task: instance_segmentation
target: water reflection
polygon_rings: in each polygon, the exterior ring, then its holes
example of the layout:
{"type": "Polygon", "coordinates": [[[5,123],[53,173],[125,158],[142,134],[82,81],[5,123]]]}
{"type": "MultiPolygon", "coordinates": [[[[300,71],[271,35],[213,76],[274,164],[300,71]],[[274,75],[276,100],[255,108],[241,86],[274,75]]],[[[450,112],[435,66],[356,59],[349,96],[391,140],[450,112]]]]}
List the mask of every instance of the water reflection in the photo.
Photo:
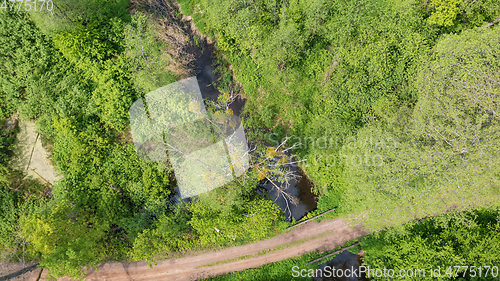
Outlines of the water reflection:
{"type": "MultiPolygon", "coordinates": [[[[211,52],[206,51],[197,59],[197,63],[199,66],[197,70],[197,79],[200,89],[203,100],[204,99],[216,101],[221,92],[214,87],[212,83],[218,80],[219,76],[213,74],[214,70],[213,63],[214,65],[215,60],[213,57],[211,52]]],[[[234,115],[240,116],[242,110],[246,101],[245,99],[239,96],[228,106],[232,110],[234,115]]]]}
{"type": "Polygon", "coordinates": [[[285,191],[293,197],[298,199],[298,203],[294,204],[288,203],[289,211],[287,208],[287,203],[284,197],[279,195],[279,193],[271,182],[266,182],[262,187],[267,191],[269,199],[274,201],[279,208],[285,212],[285,216],[289,222],[288,218],[292,217],[296,220],[301,219],[304,215],[317,208],[316,196],[312,193],[311,189],[313,185],[307,178],[296,164],[292,164],[290,169],[298,173],[300,177],[296,180],[291,180],[289,187],[285,191]]]}
{"type": "MultiPolygon", "coordinates": [[[[313,210],[316,209],[317,204],[315,195],[311,192],[312,184],[303,173],[296,164],[291,166],[291,169],[297,172],[301,176],[296,180],[290,181],[290,185],[286,191],[288,193],[299,200],[296,205],[289,203],[289,212],[286,207],[286,202],[283,196],[278,196],[278,193],[271,183],[266,183],[260,188],[267,190],[269,198],[275,202],[285,213],[287,218],[292,217],[296,220],[301,219],[304,215],[313,210]]],[[[197,79],[203,99],[216,100],[221,93],[211,84],[218,79],[218,75],[213,74],[214,69],[213,67],[214,59],[211,48],[207,48],[197,56],[196,60],[197,64],[197,79]]],[[[229,106],[233,111],[235,116],[239,116],[241,112],[246,100],[240,97],[239,97],[229,106]]],[[[178,198],[174,198],[174,203],[178,198]]]]}
{"type": "MultiPolygon", "coordinates": [[[[336,272],[338,270],[346,273],[346,269],[352,270],[353,269],[358,269],[356,277],[351,275],[351,273],[349,277],[344,276],[340,277],[327,277],[325,276],[330,276],[327,274],[313,278],[314,281],[362,281],[369,280],[364,276],[360,276],[359,272],[359,268],[361,265],[360,257],[347,251],[344,251],[337,255],[331,260],[319,265],[319,269],[323,272],[327,271],[331,272],[333,268],[336,272]],[[326,265],[328,268],[325,269],[326,265]]],[[[348,271],[349,273],[352,271],[348,271]]]]}

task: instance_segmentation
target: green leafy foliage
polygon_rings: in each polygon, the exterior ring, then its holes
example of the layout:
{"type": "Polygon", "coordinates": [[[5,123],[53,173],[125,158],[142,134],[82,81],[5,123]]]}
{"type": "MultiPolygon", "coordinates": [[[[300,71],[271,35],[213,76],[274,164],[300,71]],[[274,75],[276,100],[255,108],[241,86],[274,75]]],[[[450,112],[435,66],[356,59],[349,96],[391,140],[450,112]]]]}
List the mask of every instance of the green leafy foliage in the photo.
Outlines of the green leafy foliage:
{"type": "MultiPolygon", "coordinates": [[[[13,144],[14,140],[14,132],[8,132],[2,129],[0,131],[0,164],[5,164],[9,159],[12,155],[13,144]]],[[[0,122],[1,127],[5,125],[0,122]]]]}
{"type": "Polygon", "coordinates": [[[105,22],[96,20],[84,25],[77,25],[71,30],[59,31],[53,35],[54,44],[63,55],[66,60],[76,68],[78,74],[83,76],[83,85],[87,84],[92,90],[92,107],[89,111],[97,113],[104,122],[110,127],[121,131],[128,123],[128,108],[135,100],[136,96],[129,81],[126,62],[119,54],[122,50],[123,33],[124,23],[118,18],[111,18],[105,22]]]}
{"type": "Polygon", "coordinates": [[[164,50],[166,48],[171,48],[171,46],[167,46],[157,38],[156,31],[154,28],[154,21],[145,14],[138,12],[132,16],[131,23],[126,26],[124,32],[125,36],[124,41],[125,49],[124,53],[132,75],[132,80],[137,91],[142,95],[144,95],[160,87],[167,85],[176,81],[175,75],[165,68],[174,63],[172,59],[164,50]]]}
{"type": "Polygon", "coordinates": [[[213,190],[205,194],[201,194],[190,203],[180,203],[176,205],[173,213],[165,213],[147,229],[137,235],[130,256],[133,260],[146,260],[153,263],[157,257],[180,251],[191,249],[202,249],[208,247],[214,248],[259,240],[272,236],[279,230],[285,227],[283,214],[272,202],[264,198],[257,197],[254,188],[257,183],[256,175],[252,173],[243,183],[233,182],[213,190]]]}
{"type": "MultiPolygon", "coordinates": [[[[373,108],[389,95],[399,103],[416,101],[416,90],[408,86],[415,75],[420,61],[425,58],[434,39],[431,30],[412,1],[397,2],[387,1],[297,1],[277,3],[266,1],[248,3],[220,0],[210,4],[199,0],[199,6],[203,11],[199,20],[208,23],[208,28],[217,36],[217,45],[224,53],[232,65],[236,79],[242,84],[247,100],[245,107],[244,124],[249,137],[258,140],[262,138],[261,132],[271,128],[276,132],[295,135],[303,140],[309,138],[316,140],[323,137],[345,139],[373,118],[373,108]]],[[[307,159],[305,167],[311,179],[322,189],[319,204],[324,211],[338,205],[343,186],[342,172],[343,164],[326,165],[326,155],[338,157],[340,146],[325,148],[306,146],[299,147],[295,153],[302,159],[307,159]]],[[[191,15],[196,6],[192,1],[180,1],[183,11],[191,15]]]]}
{"type": "Polygon", "coordinates": [[[461,6],[466,2],[461,0],[448,1],[434,0],[429,2],[429,7],[434,10],[434,11],[428,19],[430,24],[435,24],[443,26],[449,26],[453,25],[453,22],[456,18],[461,6]]]}
{"type": "Polygon", "coordinates": [[[85,26],[94,24],[98,22],[104,23],[111,18],[118,18],[123,20],[127,20],[131,17],[128,14],[127,8],[129,5],[129,1],[123,0],[112,1],[108,0],[92,0],[83,2],[76,0],[64,0],[53,2],[54,7],[52,11],[44,9],[31,10],[30,15],[39,27],[41,27],[44,33],[51,34],[63,31],[68,31],[85,26]]]}
{"type": "Polygon", "coordinates": [[[42,260],[41,265],[50,270],[50,276],[53,280],[57,280],[53,277],[61,277],[66,275],[75,278],[80,278],[84,276],[81,267],[86,266],[96,268],[106,254],[103,241],[108,225],[99,221],[85,213],[82,209],[76,211],[70,207],[68,203],[62,201],[51,206],[50,204],[34,213],[23,218],[21,222],[21,226],[23,230],[22,234],[31,244],[30,252],[41,254],[42,260]]]}
{"type": "Polygon", "coordinates": [[[17,110],[22,114],[32,118],[39,116],[41,112],[50,112],[50,109],[47,108],[53,100],[53,96],[44,92],[44,84],[53,85],[51,78],[51,73],[47,72],[53,63],[52,54],[53,51],[48,40],[30,20],[27,15],[23,13],[13,12],[2,12],[0,15],[0,67],[0,118],[6,118],[17,110]]]}
{"type": "MultiPolygon", "coordinates": [[[[430,268],[435,270],[440,266],[441,280],[456,280],[454,266],[485,265],[492,266],[497,264],[500,258],[498,254],[500,219],[498,211],[482,209],[460,213],[453,213],[417,222],[369,236],[361,241],[361,245],[366,254],[364,258],[364,264],[373,268],[383,268],[394,269],[395,273],[402,269],[426,269],[425,277],[404,278],[410,280],[436,280],[430,276],[430,268]],[[450,265],[452,269],[452,274],[447,274],[450,265]]],[[[459,280],[492,280],[491,272],[486,278],[483,270],[481,278],[477,270],[475,275],[469,271],[464,274],[465,267],[461,267],[458,273],[459,280]]]]}
{"type": "Polygon", "coordinates": [[[500,16],[500,2],[492,0],[470,1],[455,0],[451,1],[434,0],[424,3],[422,3],[425,11],[428,16],[427,20],[429,24],[439,26],[444,30],[453,31],[459,31],[469,27],[477,27],[494,20],[500,16]]]}
{"type": "Polygon", "coordinates": [[[315,141],[323,137],[341,140],[339,146],[323,148],[303,145],[295,151],[301,159],[308,159],[303,166],[317,186],[316,191],[320,195],[318,205],[323,211],[338,206],[343,192],[353,173],[341,158],[346,156],[340,150],[349,137],[355,137],[359,129],[371,122],[376,122],[394,113],[399,107],[412,108],[419,98],[419,88],[414,86],[420,64],[425,65],[439,36],[444,33],[457,32],[492,21],[499,16],[498,1],[432,1],[424,3],[420,1],[299,1],[273,2],[266,1],[240,2],[225,0],[211,2],[201,1],[179,1],[184,13],[193,16],[195,23],[203,27],[207,34],[213,33],[219,48],[232,65],[234,76],[242,84],[247,100],[243,117],[248,136],[257,141],[262,139],[263,132],[272,127],[276,133],[294,135],[303,140],[310,138],[315,141]],[[326,157],[337,159],[335,163],[327,163],[326,157]]]}
{"type": "Polygon", "coordinates": [[[344,175],[347,183],[344,206],[352,213],[364,213],[367,220],[366,225],[374,228],[403,223],[410,220],[440,213],[450,209],[491,206],[499,205],[497,160],[499,156],[498,121],[498,99],[500,83],[497,42],[499,33],[497,28],[488,30],[478,29],[446,37],[436,45],[433,59],[423,66],[415,82],[420,94],[419,100],[413,110],[401,107],[400,111],[383,122],[370,125],[359,131],[355,142],[350,146],[344,146],[342,151],[350,161],[344,175]],[[365,155],[378,162],[356,162],[357,157],[365,155]]]}
{"type": "MultiPolygon", "coordinates": [[[[215,210],[203,204],[204,200],[195,204],[190,208],[193,216],[189,223],[194,230],[199,234],[201,245],[222,245],[231,243],[237,239],[245,241],[251,239],[259,239],[267,237],[274,232],[276,226],[276,222],[280,217],[280,211],[271,201],[264,199],[257,199],[247,203],[243,210],[239,212],[234,205],[228,211],[225,207],[227,213],[215,210]]],[[[223,200],[222,195],[219,204],[224,206],[223,200]]]]}
{"type": "MultiPolygon", "coordinates": [[[[1,102],[3,118],[18,110],[21,115],[37,119],[37,128],[51,149],[52,157],[64,178],[52,187],[55,200],[45,207],[45,201],[38,198],[47,196],[46,191],[27,180],[21,181],[22,175],[12,174],[11,170],[2,171],[1,201],[3,210],[0,221],[2,253],[7,255],[19,254],[19,245],[29,240],[30,257],[41,258],[43,266],[51,270],[54,276],[65,276],[82,277],[81,266],[95,266],[108,256],[121,257],[138,233],[150,226],[152,219],[166,212],[170,193],[172,172],[167,163],[148,163],[137,158],[128,130],[128,109],[137,96],[129,76],[129,61],[121,54],[124,49],[124,6],[110,1],[94,1],[83,3],[68,1],[60,4],[56,17],[48,19],[44,13],[28,15],[24,13],[8,12],[0,14],[2,49],[0,56],[1,102]],[[38,205],[44,206],[33,214],[33,208],[38,205]],[[36,238],[30,237],[29,233],[36,233],[36,238]],[[73,219],[79,220],[88,224],[81,224],[73,219]],[[97,6],[101,13],[94,12],[97,6]],[[36,194],[38,201],[32,199],[36,194]],[[25,222],[19,226],[20,219],[25,222]]],[[[6,147],[2,147],[2,162],[8,157],[6,147]]],[[[2,136],[2,146],[11,140],[2,136]]]]}
{"type": "Polygon", "coordinates": [[[138,232],[137,237],[134,241],[132,250],[129,254],[132,260],[145,260],[149,262],[154,262],[155,258],[160,255],[168,255],[168,254],[193,248],[196,244],[196,240],[197,236],[188,223],[191,217],[191,213],[187,210],[187,205],[178,205],[173,213],[160,216],[158,220],[149,228],[142,231],[138,232]]]}
{"type": "MultiPolygon", "coordinates": [[[[217,70],[222,78],[214,84],[226,93],[243,90],[247,99],[243,117],[247,135],[257,143],[271,130],[281,137],[292,134],[306,142],[294,151],[297,159],[308,159],[303,166],[315,184],[314,192],[319,195],[318,212],[336,207],[345,214],[365,214],[372,228],[401,223],[454,208],[494,205],[498,202],[498,170],[498,140],[498,28],[467,30],[499,18],[500,4],[495,0],[466,1],[368,0],[345,1],[301,0],[282,1],[180,0],[183,11],[192,16],[200,31],[215,40],[222,67],[217,70]],[[335,140],[335,146],[319,146],[322,137],[335,140]]],[[[38,129],[51,149],[52,157],[63,177],[53,188],[54,199],[45,204],[46,189],[30,181],[21,181],[21,176],[0,165],[0,245],[10,253],[19,253],[20,245],[28,239],[31,257],[38,257],[54,276],[82,277],[81,266],[95,266],[106,257],[153,261],[159,256],[189,249],[226,246],[266,238],[284,228],[283,215],[272,202],[257,196],[254,190],[265,171],[251,172],[239,180],[173,208],[169,200],[176,182],[170,162],[151,163],[138,159],[130,136],[128,111],[132,103],[149,92],[176,80],[174,73],[177,58],[172,57],[164,50],[177,47],[162,43],[158,19],[140,11],[129,16],[128,1],[91,0],[87,1],[64,0],[54,3],[54,12],[0,12],[0,119],[19,111],[21,116],[36,119],[38,129]]],[[[10,138],[0,138],[0,162],[5,162],[10,138]]],[[[191,140],[208,131],[197,130],[203,125],[197,122],[188,133],[191,140]]],[[[497,241],[486,235],[474,237],[486,241],[497,241]]]]}
{"type": "Polygon", "coordinates": [[[37,181],[32,179],[23,179],[24,175],[20,172],[11,170],[4,163],[0,163],[0,247],[1,251],[0,260],[10,262],[26,262],[31,259],[37,258],[36,254],[26,253],[26,239],[21,235],[20,222],[20,218],[32,212],[38,206],[44,205],[46,201],[47,192],[46,188],[37,181]]]}

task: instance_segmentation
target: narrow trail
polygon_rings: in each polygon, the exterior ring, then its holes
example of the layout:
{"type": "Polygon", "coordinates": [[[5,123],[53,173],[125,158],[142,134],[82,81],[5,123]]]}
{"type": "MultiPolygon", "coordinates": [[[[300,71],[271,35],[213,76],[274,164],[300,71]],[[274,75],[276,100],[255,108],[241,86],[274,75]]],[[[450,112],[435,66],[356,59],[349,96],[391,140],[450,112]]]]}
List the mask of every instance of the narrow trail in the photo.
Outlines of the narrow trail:
{"type": "MultiPolygon", "coordinates": [[[[320,223],[313,221],[309,222],[278,236],[251,244],[223,249],[218,251],[212,251],[197,255],[159,261],[151,269],[146,262],[118,263],[119,262],[101,264],[97,271],[91,270],[86,272],[88,281],[107,280],[111,281],[134,280],[175,280],[184,281],[198,280],[214,276],[261,266],[317,250],[321,252],[332,250],[351,240],[368,234],[359,225],[352,229],[341,218],[330,220],[325,220],[320,223]],[[272,250],[278,247],[289,245],[294,242],[298,242],[291,246],[260,255],[257,254],[267,250],[272,250]]],[[[24,280],[36,280],[38,273],[38,269],[23,276],[24,280]]],[[[45,280],[47,272],[43,271],[41,280],[45,280]]],[[[70,281],[70,278],[65,277],[57,280],[64,281],[70,281]]]]}
{"type": "MultiPolygon", "coordinates": [[[[359,226],[352,229],[341,219],[334,219],[320,222],[312,221],[302,225],[284,234],[265,240],[251,244],[209,252],[198,255],[160,261],[153,268],[149,268],[147,262],[121,263],[110,263],[102,264],[97,271],[87,271],[87,280],[197,280],[213,276],[260,266],[317,250],[322,251],[332,250],[350,240],[367,235],[359,226]],[[306,240],[292,246],[261,255],[257,253],[302,240],[306,240]],[[256,255],[249,258],[226,263],[225,262],[249,255],[256,255]],[[207,266],[218,262],[222,263],[212,266],[207,266]]],[[[58,280],[72,280],[69,278],[62,278],[58,280]]]]}

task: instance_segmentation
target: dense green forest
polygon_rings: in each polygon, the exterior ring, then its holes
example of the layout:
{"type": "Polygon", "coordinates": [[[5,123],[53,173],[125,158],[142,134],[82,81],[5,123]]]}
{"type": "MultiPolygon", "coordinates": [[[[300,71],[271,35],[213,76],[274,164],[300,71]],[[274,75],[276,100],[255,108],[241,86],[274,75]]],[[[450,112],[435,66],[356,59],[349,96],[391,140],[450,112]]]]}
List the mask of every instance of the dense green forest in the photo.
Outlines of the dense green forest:
{"type": "MultiPolygon", "coordinates": [[[[239,91],[246,99],[242,119],[249,142],[260,144],[251,168],[243,177],[187,203],[172,204],[169,199],[177,184],[170,162],[147,162],[137,156],[130,134],[128,111],[133,102],[160,87],[192,75],[185,51],[203,44],[180,28],[166,36],[165,22],[179,22],[182,15],[152,9],[151,1],[66,0],[55,3],[53,12],[0,9],[0,120],[17,113],[24,120],[33,120],[62,178],[49,193],[46,187],[8,167],[13,134],[0,136],[0,243],[3,260],[17,261],[21,253],[25,260],[37,259],[54,276],[83,277],[82,266],[96,267],[100,262],[112,260],[151,261],[192,250],[217,248],[246,243],[274,236],[289,225],[278,206],[255,191],[260,181],[272,174],[270,162],[284,140],[313,182],[319,205],[313,214],[336,208],[336,214],[363,224],[371,231],[396,226],[374,238],[369,247],[384,245],[384,250],[367,250],[367,264],[399,268],[419,261],[396,259],[391,253],[405,247],[414,247],[419,240],[441,236],[443,243],[424,249],[439,262],[450,264],[450,260],[438,259],[448,241],[456,241],[453,261],[470,261],[475,253],[489,262],[498,262],[498,249],[461,248],[466,233],[475,233],[478,244],[498,240],[498,215],[493,213],[500,201],[500,126],[498,113],[500,108],[500,25],[485,26],[500,17],[500,0],[464,1],[421,0],[289,1],[179,0],[183,14],[191,16],[200,32],[215,42],[219,79],[215,85],[222,92],[239,91]],[[456,211],[461,217],[446,218],[453,221],[467,217],[468,224],[451,223],[447,229],[440,226],[441,218],[397,227],[411,221],[456,211]],[[276,149],[270,157],[265,144],[276,149]],[[393,242],[405,236],[406,245],[393,242]]],[[[168,6],[169,1],[156,1],[159,7],[168,6]]]]}
{"type": "Polygon", "coordinates": [[[161,51],[169,46],[158,39],[154,33],[155,20],[140,13],[129,16],[126,3],[119,4],[109,2],[108,13],[91,13],[96,6],[103,7],[100,0],[83,5],[69,2],[64,16],[47,23],[44,15],[33,15],[13,11],[0,13],[2,47],[1,54],[2,118],[19,111],[20,116],[36,120],[37,127],[51,149],[52,159],[64,177],[54,187],[51,198],[40,196],[34,199],[28,189],[25,196],[8,190],[19,178],[8,177],[14,173],[2,165],[2,209],[2,249],[13,257],[24,249],[25,241],[30,245],[24,255],[42,259],[42,266],[50,270],[54,276],[81,276],[81,265],[95,266],[104,259],[150,260],[157,255],[164,255],[197,247],[217,246],[262,238],[273,234],[282,221],[280,212],[271,202],[257,195],[253,189],[257,186],[257,175],[250,172],[244,184],[236,182],[217,190],[192,204],[178,204],[173,212],[168,198],[176,183],[169,163],[144,161],[137,157],[128,130],[128,109],[133,101],[159,86],[173,82],[179,77],[166,68],[171,59],[161,51]],[[147,50],[149,58],[157,63],[150,67],[139,57],[142,48],[147,50]],[[226,235],[213,235],[213,224],[225,230],[226,235]],[[251,217],[244,214],[256,214],[251,217]]]}

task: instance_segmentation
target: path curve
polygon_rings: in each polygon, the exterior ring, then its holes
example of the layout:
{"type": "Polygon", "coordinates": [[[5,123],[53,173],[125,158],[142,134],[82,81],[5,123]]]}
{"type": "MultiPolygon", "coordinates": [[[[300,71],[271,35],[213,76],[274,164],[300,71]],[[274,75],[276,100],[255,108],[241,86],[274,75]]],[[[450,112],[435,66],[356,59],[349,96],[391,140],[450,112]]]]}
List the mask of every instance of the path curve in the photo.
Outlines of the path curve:
{"type": "MultiPolygon", "coordinates": [[[[150,269],[147,262],[117,263],[107,263],[100,266],[98,271],[87,271],[87,280],[97,281],[151,280],[197,280],[209,277],[260,266],[317,250],[322,251],[332,250],[351,240],[368,234],[359,226],[351,228],[341,218],[330,220],[325,220],[320,223],[313,221],[309,222],[276,237],[254,243],[205,253],[198,255],[160,261],[150,269]],[[262,255],[208,267],[201,267],[207,265],[230,260],[249,255],[255,255],[263,251],[298,241],[311,238],[303,243],[262,255]],[[310,239],[319,236],[324,235],[316,239],[310,239]]],[[[38,272],[33,272],[29,279],[33,276],[35,279],[38,272]]],[[[58,279],[64,281],[72,279],[66,277],[58,279]]]]}

